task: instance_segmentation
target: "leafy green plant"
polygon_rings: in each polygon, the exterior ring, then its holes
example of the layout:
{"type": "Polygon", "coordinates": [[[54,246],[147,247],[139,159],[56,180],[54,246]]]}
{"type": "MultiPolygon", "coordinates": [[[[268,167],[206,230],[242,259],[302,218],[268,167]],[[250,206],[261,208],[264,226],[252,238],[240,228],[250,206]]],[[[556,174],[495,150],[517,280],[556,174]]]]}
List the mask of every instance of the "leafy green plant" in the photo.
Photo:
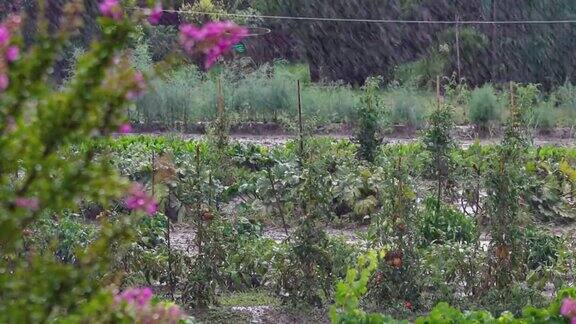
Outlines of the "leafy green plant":
{"type": "Polygon", "coordinates": [[[398,87],[389,92],[387,100],[391,108],[391,115],[390,117],[393,124],[398,125],[404,125],[412,128],[416,128],[420,127],[425,119],[425,113],[428,107],[429,103],[422,93],[415,89],[410,87],[398,87]]]}
{"type": "Polygon", "coordinates": [[[495,272],[493,280],[497,288],[506,288],[513,284],[514,280],[519,274],[521,247],[518,240],[520,232],[520,217],[521,207],[519,200],[525,184],[525,157],[527,146],[524,129],[524,121],[518,107],[512,103],[511,114],[507,123],[505,136],[497,150],[497,154],[487,178],[488,209],[487,211],[490,218],[491,248],[491,263],[495,272]]]}
{"type": "MultiPolygon", "coordinates": [[[[101,38],[93,43],[79,58],[72,78],[60,88],[56,89],[47,81],[67,41],[76,28],[82,6],[77,2],[70,2],[65,7],[61,29],[50,34],[41,22],[35,44],[30,45],[21,59],[7,64],[4,60],[4,43],[0,76],[10,79],[0,94],[0,154],[4,157],[0,163],[0,292],[0,322],[48,322],[63,319],[105,293],[106,286],[113,283],[112,274],[105,276],[112,257],[110,246],[124,245],[130,236],[130,219],[100,219],[99,231],[87,246],[71,255],[69,249],[74,245],[67,242],[72,234],[64,231],[76,232],[79,228],[63,226],[65,246],[61,246],[62,257],[74,263],[64,263],[49,253],[31,253],[23,248],[24,233],[37,223],[41,215],[61,215],[68,210],[75,210],[80,199],[104,203],[122,195],[126,185],[107,161],[105,154],[97,157],[94,149],[75,149],[86,140],[109,135],[123,122],[122,111],[128,103],[127,92],[137,93],[142,90],[142,75],[135,74],[125,59],[118,55],[125,46],[133,27],[128,18],[114,20],[108,17],[100,18],[101,38]]],[[[8,27],[13,38],[11,46],[21,46],[20,30],[21,16],[11,16],[0,25],[4,33],[8,27]]],[[[36,21],[46,21],[40,13],[36,21]]]]}
{"type": "Polygon", "coordinates": [[[368,78],[363,88],[364,92],[361,105],[358,111],[358,122],[356,138],[355,139],[359,145],[358,155],[360,158],[370,162],[374,161],[375,155],[381,140],[378,138],[379,128],[379,120],[383,113],[381,101],[377,93],[381,80],[377,78],[368,78]]]}
{"type": "Polygon", "coordinates": [[[420,289],[419,273],[420,269],[420,261],[416,245],[416,237],[417,233],[416,224],[415,202],[416,196],[402,159],[398,158],[393,165],[389,166],[389,174],[381,197],[383,206],[381,212],[375,216],[370,225],[368,234],[371,240],[371,244],[377,248],[383,248],[387,250],[385,257],[380,260],[374,285],[369,290],[370,299],[378,304],[385,301],[390,305],[401,304],[401,309],[409,311],[419,307],[420,289]],[[411,307],[403,307],[407,302],[411,307]]]}
{"type": "Polygon", "coordinates": [[[438,202],[436,198],[428,197],[424,202],[424,207],[419,218],[419,232],[424,245],[435,243],[440,244],[447,242],[472,243],[476,240],[477,234],[476,229],[476,225],[473,219],[460,212],[447,204],[442,203],[438,209],[438,202]]]}
{"type": "Polygon", "coordinates": [[[488,130],[490,124],[499,121],[501,112],[501,105],[499,102],[493,87],[489,85],[486,85],[482,87],[475,89],[471,92],[469,104],[469,116],[470,120],[479,130],[484,132],[488,130]]]}
{"type": "Polygon", "coordinates": [[[437,109],[431,113],[429,120],[429,124],[427,129],[423,136],[424,148],[431,155],[428,170],[425,172],[431,171],[431,178],[437,182],[436,187],[436,200],[438,204],[437,208],[439,213],[441,201],[443,200],[443,193],[449,192],[451,183],[450,182],[451,173],[454,166],[450,154],[451,150],[456,146],[451,136],[451,132],[453,127],[453,117],[450,107],[438,103],[437,109]]]}
{"type": "Polygon", "coordinates": [[[355,267],[348,269],[345,279],[339,281],[336,286],[335,299],[335,303],[330,308],[330,317],[331,323],[364,323],[368,324],[373,323],[397,323],[392,318],[379,314],[369,314],[360,309],[360,304],[361,298],[368,292],[368,285],[372,276],[378,265],[378,253],[372,250],[363,255],[359,256],[355,267]]]}

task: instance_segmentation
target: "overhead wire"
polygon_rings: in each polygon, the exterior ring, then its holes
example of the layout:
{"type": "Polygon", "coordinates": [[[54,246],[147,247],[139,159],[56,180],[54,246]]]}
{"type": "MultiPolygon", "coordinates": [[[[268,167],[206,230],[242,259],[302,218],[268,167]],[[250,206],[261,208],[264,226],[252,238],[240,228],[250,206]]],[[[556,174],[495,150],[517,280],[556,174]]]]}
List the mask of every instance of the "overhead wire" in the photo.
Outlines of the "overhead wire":
{"type": "Polygon", "coordinates": [[[233,13],[208,12],[192,10],[185,10],[165,9],[164,12],[179,13],[233,17],[242,18],[250,18],[274,20],[287,20],[310,21],[340,22],[361,23],[392,24],[431,24],[454,25],[511,25],[534,24],[576,24],[576,19],[554,20],[412,20],[390,19],[373,19],[353,18],[331,17],[286,16],[233,13]]]}

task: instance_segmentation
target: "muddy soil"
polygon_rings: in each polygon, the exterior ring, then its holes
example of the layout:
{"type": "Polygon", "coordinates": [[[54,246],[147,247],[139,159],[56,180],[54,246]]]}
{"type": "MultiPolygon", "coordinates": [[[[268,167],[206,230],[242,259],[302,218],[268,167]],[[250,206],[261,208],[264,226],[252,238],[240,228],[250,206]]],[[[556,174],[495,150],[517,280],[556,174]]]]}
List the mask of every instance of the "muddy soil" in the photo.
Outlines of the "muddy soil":
{"type": "MultiPolygon", "coordinates": [[[[290,141],[298,138],[297,136],[288,134],[284,135],[256,135],[232,134],[230,137],[233,142],[244,144],[252,144],[261,145],[269,147],[283,145],[290,141]]],[[[553,145],[571,147],[576,146],[576,140],[570,138],[547,136],[535,136],[533,144],[536,146],[553,145]]],[[[477,142],[483,145],[497,144],[502,139],[499,137],[472,137],[460,138],[456,137],[456,140],[464,149],[477,142]]],[[[382,144],[399,144],[410,143],[420,141],[416,133],[413,137],[404,137],[393,134],[382,138],[382,144]]],[[[351,134],[332,133],[326,134],[313,135],[316,137],[327,137],[335,139],[349,139],[353,137],[351,134]]],[[[206,137],[202,134],[180,134],[169,134],[183,139],[196,140],[200,140],[206,137]]],[[[139,133],[145,135],[165,136],[169,133],[139,133]]]]}

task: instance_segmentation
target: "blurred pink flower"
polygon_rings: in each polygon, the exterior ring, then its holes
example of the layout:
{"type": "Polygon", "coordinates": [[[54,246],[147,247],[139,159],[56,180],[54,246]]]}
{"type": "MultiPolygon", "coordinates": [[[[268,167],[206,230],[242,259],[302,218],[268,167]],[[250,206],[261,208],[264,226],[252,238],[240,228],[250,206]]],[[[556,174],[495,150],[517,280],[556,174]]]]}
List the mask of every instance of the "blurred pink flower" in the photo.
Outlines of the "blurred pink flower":
{"type": "Polygon", "coordinates": [[[135,72],[133,80],[135,88],[134,89],[127,92],[126,97],[129,100],[135,100],[142,96],[146,90],[147,86],[145,78],[142,72],[138,71],[136,72],[135,72]]]}
{"type": "Polygon", "coordinates": [[[161,323],[174,324],[179,323],[183,319],[185,315],[181,310],[179,306],[168,303],[153,303],[153,291],[149,288],[145,287],[143,288],[130,288],[120,293],[115,296],[115,302],[117,306],[124,304],[128,309],[132,320],[136,323],[161,323]]]}
{"type": "Polygon", "coordinates": [[[10,36],[11,36],[10,32],[6,26],[0,25],[0,45],[2,45],[6,44],[10,40],[10,36]]]}
{"type": "Polygon", "coordinates": [[[9,79],[7,74],[1,73],[0,74],[0,92],[1,92],[7,89],[9,85],[9,79]]]}
{"type": "Polygon", "coordinates": [[[115,298],[116,303],[120,303],[125,302],[130,305],[138,306],[139,307],[143,307],[147,305],[151,301],[153,294],[152,290],[147,287],[142,288],[131,288],[122,292],[122,293],[118,294],[115,298]]]}
{"type": "Polygon", "coordinates": [[[31,211],[35,211],[38,210],[39,206],[39,202],[38,198],[31,198],[19,197],[15,199],[15,203],[16,207],[21,208],[27,209],[31,211]]]}
{"type": "Polygon", "coordinates": [[[189,53],[197,51],[205,54],[205,68],[209,68],[213,66],[220,57],[227,52],[237,43],[247,36],[248,30],[229,21],[214,21],[206,24],[199,28],[191,24],[180,25],[180,41],[185,51],[189,53]]]}
{"type": "Polygon", "coordinates": [[[121,6],[120,5],[118,1],[119,0],[103,0],[99,5],[99,9],[101,14],[106,17],[112,18],[113,20],[117,21],[121,20],[123,15],[121,6]]]}
{"type": "Polygon", "coordinates": [[[18,60],[20,53],[20,49],[16,46],[10,46],[6,51],[6,58],[8,62],[13,62],[17,60],[18,60]]]}
{"type": "Polygon", "coordinates": [[[128,123],[124,123],[120,125],[118,129],[118,133],[124,134],[128,134],[132,132],[132,126],[128,123]]]}
{"type": "Polygon", "coordinates": [[[142,185],[138,183],[134,183],[130,189],[129,194],[125,201],[127,207],[132,210],[137,210],[146,212],[147,214],[151,216],[155,214],[157,210],[157,203],[155,198],[151,196],[147,195],[142,185]]]}
{"type": "Polygon", "coordinates": [[[565,298],[562,302],[560,313],[563,316],[572,319],[572,322],[575,323],[574,320],[576,320],[576,300],[575,300],[571,298],[565,298]]]}
{"type": "Polygon", "coordinates": [[[151,25],[158,25],[162,16],[163,12],[162,6],[161,2],[158,1],[154,7],[151,10],[148,20],[151,25]]]}
{"type": "Polygon", "coordinates": [[[182,313],[181,308],[176,305],[174,305],[170,307],[168,311],[169,317],[169,318],[173,319],[177,319],[181,318],[183,314],[182,313]]]}

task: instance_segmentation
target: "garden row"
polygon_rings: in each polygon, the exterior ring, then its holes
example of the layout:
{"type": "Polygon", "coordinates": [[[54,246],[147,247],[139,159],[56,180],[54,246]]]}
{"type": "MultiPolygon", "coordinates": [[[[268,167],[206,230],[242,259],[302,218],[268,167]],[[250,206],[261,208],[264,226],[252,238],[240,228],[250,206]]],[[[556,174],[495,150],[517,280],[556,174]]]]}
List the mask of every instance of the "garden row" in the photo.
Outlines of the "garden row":
{"type": "MultiPolygon", "coordinates": [[[[298,93],[296,80],[305,78],[299,70],[281,63],[253,68],[235,63],[221,68],[218,72],[204,73],[191,66],[183,66],[152,82],[150,92],[138,101],[130,112],[130,120],[142,130],[179,130],[193,132],[198,130],[197,124],[213,120],[216,115],[216,104],[219,96],[223,97],[229,119],[234,126],[249,122],[277,123],[285,132],[296,130],[298,93]],[[222,86],[222,92],[217,91],[219,82],[222,86]]],[[[451,79],[443,79],[441,93],[445,101],[454,106],[456,124],[473,125],[486,132],[498,129],[509,115],[506,106],[509,97],[507,87],[488,85],[473,89],[451,79]]],[[[356,125],[358,110],[362,103],[363,93],[362,89],[336,83],[317,84],[303,83],[300,94],[303,114],[307,124],[314,129],[325,129],[332,124],[356,125]]],[[[434,91],[409,85],[392,84],[378,90],[377,94],[380,99],[379,112],[379,121],[387,131],[393,130],[392,125],[400,125],[409,129],[423,129],[427,116],[435,107],[437,100],[434,91]]],[[[570,83],[546,94],[539,89],[537,85],[529,84],[518,88],[519,100],[529,119],[530,127],[546,132],[558,127],[573,127],[576,123],[576,92],[570,83]]]]}
{"type": "MultiPolygon", "coordinates": [[[[364,313],[351,309],[350,298],[361,300],[361,307],[412,320],[442,300],[462,309],[485,309],[496,315],[508,310],[518,316],[526,305],[543,306],[548,304],[550,294],[573,283],[574,256],[571,251],[572,237],[551,234],[542,224],[551,222],[563,224],[572,223],[573,215],[576,150],[560,147],[522,148],[506,151],[507,143],[496,146],[474,145],[466,149],[451,147],[440,163],[424,141],[420,143],[379,147],[372,163],[358,161],[359,146],[347,140],[310,139],[272,148],[235,144],[220,146],[214,138],[199,142],[161,137],[133,136],[95,144],[99,152],[111,152],[113,164],[130,179],[144,184],[161,201],[157,217],[143,219],[136,229],[136,244],[115,253],[115,267],[126,274],[124,285],[148,285],[179,303],[197,307],[217,304],[220,295],[227,292],[265,289],[290,305],[303,304],[324,308],[336,302],[335,322],[364,313]],[[195,231],[186,252],[171,246],[171,223],[190,223],[195,231]],[[326,234],[326,228],[350,225],[369,225],[354,243],[326,234]],[[276,241],[263,237],[263,229],[271,226],[286,229],[287,239],[276,241]],[[371,255],[373,265],[360,260],[358,274],[368,271],[364,279],[348,272],[362,255],[371,255]],[[519,151],[524,153],[516,157],[504,155],[519,151]],[[348,274],[348,279],[333,287],[348,274]]],[[[76,244],[87,244],[84,222],[100,212],[116,218],[127,212],[121,202],[105,211],[91,203],[86,204],[81,218],[71,215],[54,228],[62,239],[56,251],[73,263],[76,244]]],[[[465,316],[445,306],[440,306],[429,316],[465,316]]],[[[488,313],[474,313],[477,318],[487,318],[488,313]]]]}

